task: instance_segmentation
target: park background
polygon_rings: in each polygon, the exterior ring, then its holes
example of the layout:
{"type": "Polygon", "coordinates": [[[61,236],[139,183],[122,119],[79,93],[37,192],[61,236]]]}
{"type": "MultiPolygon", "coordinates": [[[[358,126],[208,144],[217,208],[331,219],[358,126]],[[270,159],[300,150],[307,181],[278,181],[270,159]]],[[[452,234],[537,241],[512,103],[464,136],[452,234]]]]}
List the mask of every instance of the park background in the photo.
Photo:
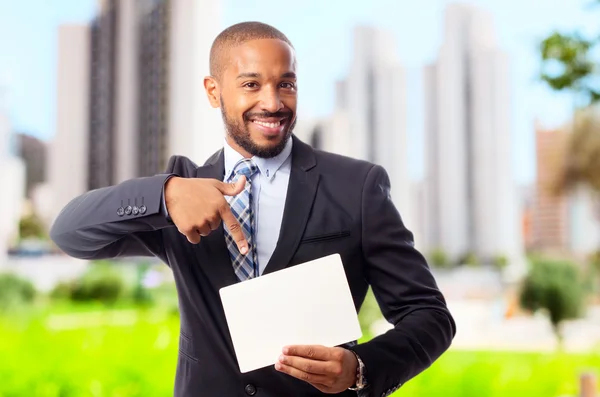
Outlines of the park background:
{"type": "MultiPolygon", "coordinates": [[[[458,325],[458,333],[450,350],[428,369],[402,387],[394,396],[503,396],[546,397],[598,395],[600,368],[600,133],[600,2],[592,0],[483,0],[460,3],[442,0],[305,1],[290,5],[270,0],[19,0],[0,0],[0,241],[0,397],[122,397],[171,395],[178,349],[179,323],[176,292],[168,266],[148,258],[95,262],[72,259],[59,252],[48,239],[48,229],[61,207],[78,193],[162,171],[170,154],[185,154],[200,164],[223,143],[220,113],[208,107],[201,80],[207,74],[209,45],[220,29],[243,20],[260,20],[283,30],[295,45],[299,62],[299,120],[295,134],[315,147],[373,161],[386,167],[392,181],[392,197],[415,238],[416,247],[426,255],[458,325]]],[[[370,294],[360,314],[365,341],[389,328],[370,294]]]]}

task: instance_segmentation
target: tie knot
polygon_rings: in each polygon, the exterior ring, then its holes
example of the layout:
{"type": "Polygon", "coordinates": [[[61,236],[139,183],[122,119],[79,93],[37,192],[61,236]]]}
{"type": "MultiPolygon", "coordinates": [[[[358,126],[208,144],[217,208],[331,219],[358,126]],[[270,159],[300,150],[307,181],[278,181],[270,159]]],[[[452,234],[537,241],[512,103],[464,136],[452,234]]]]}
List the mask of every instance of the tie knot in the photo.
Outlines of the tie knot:
{"type": "Polygon", "coordinates": [[[258,167],[255,165],[251,159],[243,159],[238,162],[234,168],[234,173],[237,175],[244,175],[248,181],[249,181],[252,176],[258,171],[258,167]]]}

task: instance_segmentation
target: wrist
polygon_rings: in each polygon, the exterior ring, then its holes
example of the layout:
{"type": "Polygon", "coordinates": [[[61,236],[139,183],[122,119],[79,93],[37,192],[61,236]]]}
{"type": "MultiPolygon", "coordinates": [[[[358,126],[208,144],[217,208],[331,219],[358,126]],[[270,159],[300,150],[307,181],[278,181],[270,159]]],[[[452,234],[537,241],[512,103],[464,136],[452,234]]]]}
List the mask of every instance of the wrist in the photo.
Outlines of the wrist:
{"type": "Polygon", "coordinates": [[[171,176],[166,180],[164,187],[164,192],[165,202],[168,208],[169,203],[171,203],[176,196],[178,188],[180,184],[182,178],[177,176],[171,176]]]}
{"type": "Polygon", "coordinates": [[[367,386],[366,373],[366,368],[363,362],[357,353],[352,350],[350,350],[356,359],[357,365],[356,363],[355,380],[353,384],[349,389],[355,391],[363,390],[367,386]]]}

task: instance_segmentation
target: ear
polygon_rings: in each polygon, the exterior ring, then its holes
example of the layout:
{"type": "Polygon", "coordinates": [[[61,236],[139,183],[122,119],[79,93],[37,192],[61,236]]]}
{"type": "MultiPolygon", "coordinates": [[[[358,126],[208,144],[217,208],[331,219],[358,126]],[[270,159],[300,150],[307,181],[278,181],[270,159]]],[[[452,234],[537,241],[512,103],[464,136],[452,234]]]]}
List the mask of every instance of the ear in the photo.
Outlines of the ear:
{"type": "Polygon", "coordinates": [[[204,77],[204,85],[205,89],[210,105],[214,108],[220,108],[220,89],[218,83],[215,78],[211,76],[204,77]]]}

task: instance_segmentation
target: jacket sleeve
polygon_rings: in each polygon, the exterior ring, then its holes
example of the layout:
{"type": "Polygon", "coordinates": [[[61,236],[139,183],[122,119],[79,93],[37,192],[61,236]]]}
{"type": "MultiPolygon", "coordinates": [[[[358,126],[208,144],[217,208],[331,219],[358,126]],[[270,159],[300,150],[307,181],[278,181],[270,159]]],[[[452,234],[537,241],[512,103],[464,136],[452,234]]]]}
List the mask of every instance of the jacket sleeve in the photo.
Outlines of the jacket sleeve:
{"type": "Polygon", "coordinates": [[[76,258],[93,260],[132,256],[157,256],[167,264],[160,229],[173,226],[164,212],[163,190],[166,182],[173,174],[160,174],[153,176],[128,180],[120,184],[87,192],[73,199],[61,211],[51,227],[50,237],[59,248],[68,255],[76,258]]]}
{"type": "Polygon", "coordinates": [[[456,332],[456,325],[424,257],[414,247],[413,235],[405,226],[390,197],[390,180],[382,166],[374,165],[367,176],[362,197],[362,224],[363,252],[365,263],[365,274],[384,316],[393,328],[365,343],[352,347],[364,363],[368,385],[362,396],[386,396],[397,390],[400,386],[426,369],[449,348],[456,332]]]}

